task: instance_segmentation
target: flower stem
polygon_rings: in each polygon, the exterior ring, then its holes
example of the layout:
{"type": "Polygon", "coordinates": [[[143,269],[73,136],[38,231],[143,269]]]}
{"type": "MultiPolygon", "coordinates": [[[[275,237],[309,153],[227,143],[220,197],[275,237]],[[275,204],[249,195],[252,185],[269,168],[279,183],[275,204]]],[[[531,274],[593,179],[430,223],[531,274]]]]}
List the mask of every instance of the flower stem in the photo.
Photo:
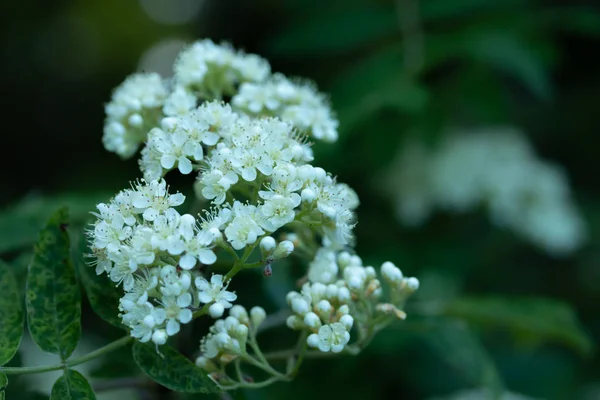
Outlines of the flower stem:
{"type": "Polygon", "coordinates": [[[59,364],[47,366],[29,367],[0,367],[0,371],[8,375],[17,375],[37,373],[59,370],[64,368],[78,365],[99,357],[126,345],[133,338],[130,336],[125,336],[106,345],[81,357],[75,358],[59,364]]]}

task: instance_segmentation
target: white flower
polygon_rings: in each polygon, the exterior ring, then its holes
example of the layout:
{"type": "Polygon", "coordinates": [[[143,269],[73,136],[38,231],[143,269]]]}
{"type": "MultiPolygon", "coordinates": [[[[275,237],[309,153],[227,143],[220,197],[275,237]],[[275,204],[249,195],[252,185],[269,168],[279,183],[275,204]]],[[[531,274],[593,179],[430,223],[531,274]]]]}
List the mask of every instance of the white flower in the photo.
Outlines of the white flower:
{"type": "Polygon", "coordinates": [[[167,94],[166,89],[159,75],[151,72],[151,74],[133,74],[117,87],[113,93],[111,101],[105,107],[106,117],[103,140],[104,145],[107,150],[114,152],[125,158],[131,157],[144,140],[148,129],[144,130],[144,125],[157,123],[157,117],[167,94]]]}
{"type": "Polygon", "coordinates": [[[196,235],[189,240],[186,240],[184,244],[185,250],[185,255],[180,259],[179,264],[182,268],[187,270],[192,269],[195,265],[197,260],[206,265],[212,265],[216,260],[216,256],[211,248],[215,237],[210,233],[206,231],[199,231],[196,235]]]}
{"type": "Polygon", "coordinates": [[[147,183],[138,184],[135,191],[131,194],[132,204],[143,214],[143,218],[148,221],[153,221],[161,214],[166,212],[170,208],[183,204],[185,197],[180,193],[172,194],[168,194],[165,180],[155,181],[147,183]]]}
{"type": "Polygon", "coordinates": [[[161,301],[165,312],[166,320],[167,318],[166,332],[168,336],[172,336],[179,332],[180,328],[180,324],[186,324],[192,320],[192,311],[188,308],[191,304],[192,300],[190,293],[185,293],[177,297],[171,296],[163,296],[161,301]]]}
{"type": "Polygon", "coordinates": [[[207,200],[213,200],[213,204],[221,204],[225,201],[227,192],[233,184],[237,183],[238,177],[232,170],[225,174],[221,170],[215,169],[202,175],[200,181],[203,186],[201,193],[207,200]]]}
{"type": "Polygon", "coordinates": [[[165,101],[163,109],[164,114],[168,116],[173,116],[185,114],[196,106],[196,97],[191,93],[187,91],[182,87],[176,87],[167,98],[165,101]]]}
{"type": "Polygon", "coordinates": [[[307,339],[307,343],[309,346],[318,348],[322,352],[329,352],[338,353],[342,351],[350,339],[350,334],[342,323],[337,322],[332,324],[323,326],[319,328],[318,334],[311,334],[307,339]]]}
{"type": "Polygon", "coordinates": [[[265,233],[263,229],[260,226],[260,220],[257,216],[257,208],[252,205],[245,205],[237,201],[236,201],[232,207],[233,216],[231,221],[225,229],[224,233],[234,249],[239,250],[243,248],[247,245],[255,243],[259,236],[265,233]]]}
{"type": "Polygon", "coordinates": [[[262,227],[268,231],[273,232],[294,220],[295,216],[294,208],[300,204],[297,200],[276,194],[260,206],[260,211],[263,217],[262,222],[262,227]]]}
{"type": "Polygon", "coordinates": [[[198,290],[198,299],[201,303],[208,304],[213,302],[224,309],[232,307],[232,302],[238,298],[235,293],[227,291],[227,285],[223,285],[223,276],[218,274],[213,274],[209,283],[206,279],[200,277],[196,278],[195,283],[196,287],[198,290]]]}

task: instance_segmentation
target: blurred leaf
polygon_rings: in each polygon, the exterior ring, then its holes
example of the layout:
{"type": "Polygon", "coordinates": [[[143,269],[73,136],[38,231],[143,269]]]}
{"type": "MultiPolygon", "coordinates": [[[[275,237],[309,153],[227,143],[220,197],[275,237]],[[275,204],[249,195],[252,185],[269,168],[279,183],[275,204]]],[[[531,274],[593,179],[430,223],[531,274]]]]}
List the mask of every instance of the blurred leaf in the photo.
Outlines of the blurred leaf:
{"type": "Polygon", "coordinates": [[[403,74],[401,52],[397,45],[373,55],[364,61],[350,68],[337,78],[330,89],[333,104],[340,121],[340,130],[342,134],[354,128],[359,124],[386,107],[410,113],[416,113],[422,110],[427,100],[427,90],[414,80],[407,77],[403,74]]]}
{"type": "Polygon", "coordinates": [[[267,48],[277,54],[290,55],[326,55],[337,54],[350,51],[397,32],[398,24],[394,10],[390,5],[383,4],[379,5],[365,4],[358,8],[350,8],[346,7],[332,12],[320,12],[298,21],[295,21],[288,25],[267,43],[267,48]]]}
{"type": "Polygon", "coordinates": [[[531,48],[531,44],[512,34],[498,31],[486,33],[478,36],[473,36],[466,44],[466,50],[469,55],[477,60],[487,62],[493,67],[500,69],[520,80],[525,85],[536,95],[542,99],[549,99],[552,92],[552,88],[546,67],[537,55],[531,48]]]}
{"type": "Polygon", "coordinates": [[[97,275],[94,266],[86,263],[84,257],[90,251],[84,236],[79,238],[78,254],[75,256],[79,274],[80,280],[91,306],[95,313],[105,321],[118,328],[125,329],[118,316],[119,306],[119,300],[122,296],[122,292],[108,276],[107,274],[97,275]]]}
{"type": "Polygon", "coordinates": [[[480,12],[488,12],[497,13],[504,10],[518,8],[523,9],[533,4],[533,0],[505,0],[500,2],[493,0],[456,0],[452,1],[442,0],[429,0],[420,2],[420,10],[421,18],[426,22],[434,20],[441,20],[445,22],[450,19],[456,17],[464,18],[466,16],[473,19],[473,14],[480,12]]]}
{"type": "Polygon", "coordinates": [[[68,358],[77,345],[81,332],[80,320],[81,314],[80,291],[75,278],[75,273],[70,254],[70,242],[67,230],[68,222],[68,212],[67,208],[60,208],[50,219],[47,225],[40,233],[38,241],[35,247],[34,256],[29,268],[26,289],[26,304],[28,325],[33,340],[42,350],[51,353],[58,354],[63,361],[68,358]]]}
{"type": "Polygon", "coordinates": [[[435,329],[424,333],[424,338],[433,350],[450,365],[463,373],[470,383],[479,386],[487,387],[495,393],[501,393],[503,385],[496,367],[493,361],[474,333],[469,329],[468,325],[461,321],[445,321],[435,329]]]}
{"type": "Polygon", "coordinates": [[[442,312],[445,315],[460,318],[470,323],[486,326],[497,326],[504,327],[519,337],[532,339],[538,342],[552,341],[559,342],[569,346],[583,355],[589,355],[593,349],[593,342],[581,326],[574,312],[570,306],[557,300],[541,298],[514,298],[492,297],[462,297],[447,304],[442,312]]]}
{"type": "Polygon", "coordinates": [[[50,400],[95,400],[96,397],[92,388],[84,376],[75,370],[69,369],[65,369],[64,374],[55,383],[52,388],[50,400]]]}
{"type": "Polygon", "coordinates": [[[0,392],[2,392],[3,393],[5,388],[8,386],[8,379],[6,375],[2,372],[0,370],[0,392]]]}
{"type": "Polygon", "coordinates": [[[111,195],[99,193],[88,193],[86,194],[65,194],[52,197],[36,196],[27,197],[20,202],[0,212],[0,253],[11,251],[29,246],[35,243],[38,232],[56,209],[63,206],[68,206],[71,214],[71,224],[82,223],[87,219],[97,203],[107,200],[111,195]]]}
{"type": "Polygon", "coordinates": [[[600,35],[600,14],[597,9],[590,7],[570,7],[547,10],[542,11],[540,17],[546,23],[557,29],[581,34],[585,35],[596,36],[600,35]]]}
{"type": "Polygon", "coordinates": [[[4,365],[13,358],[18,349],[23,333],[23,319],[24,317],[18,285],[10,266],[0,260],[0,359],[0,365],[4,365]]]}
{"type": "Polygon", "coordinates": [[[129,344],[120,351],[112,353],[110,357],[102,357],[97,363],[88,373],[89,377],[96,378],[106,379],[115,378],[121,378],[139,375],[139,369],[133,359],[131,349],[129,344]]]}
{"type": "Polygon", "coordinates": [[[214,393],[219,391],[218,387],[208,376],[206,372],[199,368],[193,363],[171,347],[167,345],[160,346],[157,352],[157,347],[152,343],[142,343],[136,341],[133,346],[133,356],[135,361],[142,371],[152,379],[158,383],[172,390],[181,392],[194,393],[214,393]]]}

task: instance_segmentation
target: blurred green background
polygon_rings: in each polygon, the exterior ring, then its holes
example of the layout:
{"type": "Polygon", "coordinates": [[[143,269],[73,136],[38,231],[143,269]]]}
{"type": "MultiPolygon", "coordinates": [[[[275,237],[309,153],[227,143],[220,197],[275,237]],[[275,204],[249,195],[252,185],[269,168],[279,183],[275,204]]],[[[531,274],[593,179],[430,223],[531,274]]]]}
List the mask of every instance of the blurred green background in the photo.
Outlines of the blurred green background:
{"type": "MultiPolygon", "coordinates": [[[[55,1],[23,0],[2,5],[0,77],[5,98],[2,144],[5,170],[0,176],[0,255],[23,273],[38,230],[56,206],[69,203],[74,220],[81,226],[96,202],[103,201],[139,176],[136,159],[124,162],[102,148],[103,105],[110,99],[111,90],[135,70],[156,71],[168,76],[173,59],[182,45],[199,38],[222,40],[269,59],[274,71],[315,80],[321,91],[328,93],[341,124],[339,143],[315,145],[316,163],[353,187],[359,195],[357,250],[368,265],[393,260],[406,274],[419,277],[422,289],[407,307],[408,319],[385,330],[361,356],[306,361],[296,381],[251,392],[231,393],[233,399],[366,399],[493,398],[482,392],[463,392],[474,388],[500,389],[542,399],[600,399],[600,358],[595,345],[600,337],[600,187],[597,174],[600,90],[600,6],[593,1],[492,0],[153,0],[55,1]],[[483,212],[457,216],[440,213],[419,229],[408,229],[394,218],[393,202],[380,182],[407,137],[416,135],[428,143],[438,143],[448,126],[512,125],[522,128],[541,158],[563,165],[590,233],[585,247],[567,258],[553,259],[510,232],[494,227],[483,212]]],[[[277,312],[295,277],[282,264],[267,281],[251,274],[243,286],[235,287],[242,300],[277,312]]],[[[138,375],[126,351],[118,353],[87,371],[95,378],[138,375]]],[[[88,307],[83,313],[84,335],[92,348],[121,334],[97,318],[88,307]]],[[[52,385],[41,375],[12,379],[7,398],[36,398],[52,385]]],[[[154,386],[116,393],[109,384],[99,382],[102,398],[179,398],[154,386]]],[[[191,357],[206,326],[185,330],[178,346],[191,357]]],[[[15,364],[41,361],[27,340],[15,364]]],[[[285,345],[285,329],[266,333],[274,349],[285,345]]],[[[190,182],[174,178],[173,184],[183,190],[190,182]]]]}

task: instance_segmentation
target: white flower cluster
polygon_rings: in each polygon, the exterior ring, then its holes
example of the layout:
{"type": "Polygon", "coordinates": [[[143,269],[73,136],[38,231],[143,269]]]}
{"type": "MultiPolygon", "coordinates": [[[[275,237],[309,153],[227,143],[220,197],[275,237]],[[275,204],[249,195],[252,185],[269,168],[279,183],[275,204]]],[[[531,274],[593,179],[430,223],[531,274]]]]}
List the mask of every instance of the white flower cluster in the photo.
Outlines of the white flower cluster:
{"type": "Polygon", "coordinates": [[[241,84],[239,91],[232,99],[232,104],[235,108],[255,116],[276,116],[290,123],[300,131],[317,139],[335,143],[338,137],[337,129],[339,124],[333,115],[325,97],[317,91],[315,87],[309,83],[300,82],[296,83],[291,81],[281,74],[274,74],[271,79],[263,82],[241,84]]]}
{"type": "Polygon", "coordinates": [[[228,318],[217,320],[213,326],[209,329],[209,334],[202,339],[201,344],[201,349],[202,355],[196,359],[196,364],[208,372],[214,372],[243,354],[246,354],[246,346],[249,335],[255,335],[259,327],[266,318],[266,313],[263,308],[256,306],[250,309],[250,314],[242,305],[236,305],[231,308],[228,318]]]}
{"type": "Polygon", "coordinates": [[[256,205],[234,200],[231,205],[232,222],[225,231],[226,238],[237,251],[256,242],[261,235],[273,232],[296,219],[300,214],[304,221],[313,221],[331,245],[342,246],[351,242],[354,223],[354,210],[358,205],[358,199],[354,191],[344,184],[339,184],[322,169],[308,164],[312,159],[311,149],[295,134],[292,126],[275,118],[254,119],[232,111],[228,105],[215,101],[205,103],[196,109],[182,116],[162,119],[162,128],[155,128],[149,133],[147,145],[142,151],[140,165],[146,179],[158,179],[175,166],[182,174],[189,174],[194,168],[202,170],[198,180],[202,196],[217,206],[243,195],[257,195],[256,205]]]}
{"type": "Polygon", "coordinates": [[[247,54],[237,51],[227,44],[218,45],[208,39],[196,42],[182,51],[175,63],[174,70],[174,79],[177,85],[197,94],[203,98],[220,98],[224,95],[233,95],[241,82],[259,82],[265,80],[270,75],[270,65],[265,59],[253,54],[247,54]]]}
{"type": "MultiPolygon", "coordinates": [[[[380,302],[383,291],[375,270],[372,266],[364,266],[362,260],[356,255],[352,255],[346,251],[337,252],[329,248],[320,248],[309,268],[308,275],[309,281],[303,285],[301,292],[291,291],[287,296],[287,301],[293,313],[287,320],[288,327],[297,330],[306,330],[311,333],[307,338],[308,347],[317,348],[323,352],[341,352],[350,340],[350,332],[356,320],[361,325],[370,324],[379,316],[389,314],[402,319],[406,316],[400,309],[407,296],[417,290],[419,283],[416,278],[404,278],[402,272],[390,262],[385,262],[381,268],[381,274],[389,286],[389,302],[380,302]]],[[[364,329],[360,325],[358,330],[364,329]]]]}
{"type": "MultiPolygon", "coordinates": [[[[230,127],[229,117],[239,120],[240,116],[219,108],[220,103],[213,103],[212,108],[206,104],[202,111],[193,112],[198,103],[233,96],[232,103],[240,114],[254,117],[275,116],[290,124],[302,134],[330,142],[336,141],[338,124],[324,96],[308,83],[293,83],[280,74],[271,74],[270,63],[258,56],[237,51],[227,44],[216,44],[209,40],[201,40],[182,50],[174,65],[174,77],[169,81],[163,81],[159,75],[138,73],[129,77],[114,91],[112,99],[106,106],[106,117],[103,140],[105,148],[125,158],[133,156],[141,143],[145,142],[148,134],[152,129],[161,127],[163,131],[195,129],[202,130],[202,124],[209,123],[213,129],[222,123],[230,127]],[[184,117],[176,129],[173,122],[164,117],[184,117]]],[[[184,138],[180,133],[167,141],[165,152],[171,151],[199,161],[203,158],[198,147],[178,142],[184,138]]],[[[183,172],[192,166],[188,163],[177,164],[176,158],[174,162],[183,172]]],[[[204,145],[211,146],[211,139],[206,135],[200,139],[204,145]]],[[[162,164],[172,166],[170,162],[166,157],[162,164]]]]}
{"type": "Polygon", "coordinates": [[[104,129],[103,142],[106,149],[119,155],[124,158],[129,158],[136,152],[140,144],[145,140],[148,130],[159,122],[162,117],[161,111],[164,102],[167,97],[167,88],[159,75],[154,73],[148,74],[139,73],[130,76],[118,87],[114,90],[111,101],[105,106],[106,118],[104,129]]]}
{"type": "Polygon", "coordinates": [[[524,136],[512,128],[499,128],[478,132],[460,133],[447,137],[436,150],[428,150],[420,144],[411,144],[403,149],[398,162],[390,172],[390,187],[394,187],[398,215],[403,222],[409,225],[421,225],[436,207],[451,211],[464,212],[483,205],[487,207],[492,221],[499,226],[509,228],[554,256],[567,255],[580,247],[586,239],[585,225],[571,197],[568,182],[564,171],[557,166],[538,159],[524,136]]]}
{"type": "Polygon", "coordinates": [[[193,319],[207,314],[218,319],[230,308],[229,317],[217,320],[201,344],[202,353],[196,364],[216,375],[215,381],[232,389],[246,386],[238,365],[246,361],[279,379],[286,376],[273,369],[260,351],[255,335],[266,314],[260,306],[247,310],[232,303],[238,299],[228,288],[230,283],[242,270],[261,267],[265,277],[273,274],[272,263],[293,253],[310,261],[306,282],[300,292],[292,292],[286,297],[294,313],[286,322],[291,328],[304,331],[308,346],[326,352],[353,351],[368,342],[374,333],[395,318],[404,318],[403,301],[419,286],[416,278],[405,278],[392,263],[384,263],[381,272],[388,284],[386,302],[379,301],[385,295],[373,267],[364,266],[360,258],[347,252],[354,240],[355,211],[359,204],[357,193],[321,168],[311,165],[314,156],[306,137],[335,142],[338,125],[326,101],[312,85],[290,81],[280,74],[271,75],[269,64],[262,59],[204,39],[183,50],[176,62],[173,81],[163,83],[157,75],[133,75],[116,90],[107,110],[107,125],[121,124],[104,137],[106,148],[125,157],[133,155],[140,143],[145,142],[139,162],[144,179],[116,195],[108,204],[98,204],[97,219],[87,234],[98,274],[105,273],[125,290],[119,306],[122,321],[136,339],[161,345],[193,319]],[[195,193],[209,209],[200,216],[179,213],[175,208],[184,202],[183,194],[169,194],[164,176],[174,169],[185,175],[198,171],[195,193]],[[225,365],[235,359],[239,379],[226,377],[225,365]],[[224,264],[231,267],[224,276],[212,271],[224,264]],[[351,331],[358,331],[357,347],[349,343],[351,331]]]}
{"type": "Polygon", "coordinates": [[[96,221],[88,232],[97,274],[106,272],[112,281],[122,285],[125,293],[120,302],[122,322],[131,329],[131,334],[143,342],[151,340],[158,344],[164,344],[168,337],[177,333],[182,325],[192,320],[192,310],[203,304],[208,305],[208,313],[215,318],[220,317],[236,298],[235,294],[227,291],[221,275],[213,275],[209,282],[203,278],[195,267],[199,264],[209,265],[217,261],[213,247],[222,234],[219,228],[228,214],[227,210],[215,210],[210,216],[210,221],[199,222],[189,214],[180,215],[174,208],[184,202],[183,194],[169,194],[165,181],[138,182],[132,189],[121,191],[107,204],[102,203],[97,206],[96,221]]]}

